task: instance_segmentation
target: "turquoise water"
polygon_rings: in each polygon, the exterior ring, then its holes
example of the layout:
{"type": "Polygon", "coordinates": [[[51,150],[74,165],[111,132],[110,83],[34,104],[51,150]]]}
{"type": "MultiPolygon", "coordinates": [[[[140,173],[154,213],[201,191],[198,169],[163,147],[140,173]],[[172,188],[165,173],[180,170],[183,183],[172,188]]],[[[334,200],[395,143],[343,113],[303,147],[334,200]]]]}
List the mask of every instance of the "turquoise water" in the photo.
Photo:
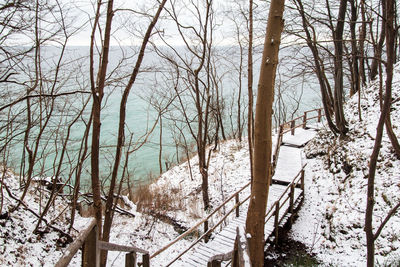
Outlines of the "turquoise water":
{"type": "MultiPolygon", "coordinates": [[[[134,142],[140,141],[147,130],[152,128],[158,114],[146,99],[157,89],[161,91],[169,89],[163,82],[153,69],[160,60],[150,53],[147,56],[142,69],[151,69],[153,70],[141,73],[130,94],[127,105],[126,130],[126,140],[129,141],[129,134],[132,133],[134,142]]],[[[114,146],[117,141],[117,131],[119,115],[119,104],[121,97],[121,89],[124,82],[124,77],[114,88],[107,88],[106,97],[103,101],[101,135],[101,175],[105,179],[110,175],[113,160],[114,146]]],[[[148,174],[152,173],[156,177],[159,172],[159,125],[157,125],[145,144],[135,152],[130,154],[129,163],[130,178],[137,181],[148,180],[148,174]]],[[[284,83],[285,90],[294,90],[298,96],[302,93],[302,101],[298,109],[299,114],[306,110],[317,106],[319,95],[311,84],[305,85],[299,80],[291,82],[289,87],[284,83]]],[[[183,156],[182,151],[178,150],[181,155],[176,155],[176,149],[173,135],[174,127],[169,119],[163,118],[163,145],[162,166],[165,171],[165,159],[169,162],[176,162],[176,158],[183,156]]],[[[69,145],[69,159],[76,160],[78,150],[84,129],[84,124],[79,122],[72,129],[71,137],[78,142],[69,145]]],[[[226,76],[222,82],[226,105],[231,105],[232,96],[237,94],[236,87],[237,83],[233,74],[226,76]]],[[[37,172],[50,177],[54,172],[52,165],[56,156],[49,154],[45,162],[39,163],[37,172]],[[43,173],[39,170],[41,165],[46,166],[43,173]]],[[[232,132],[231,121],[236,124],[237,109],[234,103],[231,116],[229,112],[225,112],[224,123],[228,135],[232,132]]],[[[88,47],[75,47],[68,51],[67,58],[71,58],[88,55],[88,47]]],[[[118,59],[122,55],[120,50],[115,48],[111,54],[110,69],[118,64],[118,59]]],[[[243,79],[242,99],[243,103],[242,111],[243,115],[247,113],[246,94],[247,96],[246,80],[243,79]]],[[[83,65],[80,77],[82,86],[88,90],[87,83],[88,79],[87,72],[87,66],[83,65]]],[[[14,162],[18,164],[22,150],[21,142],[16,145],[14,162]]],[[[89,167],[90,159],[86,159],[86,169],[83,173],[83,179],[87,180],[90,174],[89,167]]],[[[129,73],[134,57],[127,62],[124,70],[129,73]]],[[[47,55],[57,54],[57,49],[48,48],[47,55]]],[[[86,120],[90,114],[91,103],[86,108],[86,120]]],[[[254,83],[258,82],[258,72],[256,68],[255,72],[254,83]]],[[[172,111],[171,116],[176,116],[179,120],[179,113],[172,111]]],[[[191,136],[184,130],[187,139],[192,142],[191,136]]],[[[47,146],[43,148],[55,152],[52,147],[47,146]]],[[[80,103],[71,103],[71,107],[75,106],[79,107],[80,103]]],[[[284,96],[285,101],[289,103],[290,97],[284,96]]],[[[286,108],[291,109],[296,108],[296,102],[293,107],[289,106],[286,108]]],[[[173,111],[175,106],[170,106],[173,111]]],[[[63,174],[67,175],[68,169],[63,174]]],[[[256,61],[255,66],[260,64],[256,61]]]]}

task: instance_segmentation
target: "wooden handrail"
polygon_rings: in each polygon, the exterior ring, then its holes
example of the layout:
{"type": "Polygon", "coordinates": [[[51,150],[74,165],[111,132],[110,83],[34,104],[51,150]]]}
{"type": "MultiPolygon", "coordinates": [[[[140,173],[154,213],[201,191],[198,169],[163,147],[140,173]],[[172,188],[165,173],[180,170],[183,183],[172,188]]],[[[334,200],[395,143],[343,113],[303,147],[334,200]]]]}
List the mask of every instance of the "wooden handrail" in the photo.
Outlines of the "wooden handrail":
{"type": "Polygon", "coordinates": [[[207,265],[209,267],[213,267],[217,266],[220,267],[222,261],[227,261],[232,260],[231,266],[244,266],[242,267],[250,266],[248,249],[248,245],[247,238],[245,234],[245,231],[243,227],[236,227],[236,236],[234,245],[233,250],[226,253],[215,255],[210,258],[207,265]],[[243,242],[241,241],[243,238],[243,242]]]}
{"type": "Polygon", "coordinates": [[[308,110],[310,111],[305,111],[303,116],[300,116],[293,119],[291,121],[282,123],[279,127],[279,132],[277,137],[277,141],[273,156],[272,157],[272,166],[271,171],[273,175],[274,173],[277,165],[280,149],[280,147],[282,144],[283,135],[289,132],[291,132],[293,136],[294,135],[295,129],[301,127],[305,128],[306,126],[306,121],[318,118],[318,122],[320,122],[321,118],[325,114],[322,114],[323,109],[321,108],[317,108],[319,109],[308,110]],[[307,114],[312,112],[318,112],[318,115],[313,117],[308,117],[307,114]],[[297,125],[296,125],[295,121],[300,119],[303,119],[302,123],[297,125]],[[285,125],[290,125],[289,129],[283,130],[285,125]]]}
{"type": "Polygon", "coordinates": [[[69,246],[65,251],[63,255],[58,261],[55,266],[58,267],[64,267],[68,266],[68,265],[79,249],[85,242],[87,238],[93,229],[96,225],[96,220],[94,217],[89,223],[88,227],[80,233],[73,243],[72,242],[69,246]]]}
{"type": "Polygon", "coordinates": [[[127,246],[115,244],[98,240],[97,233],[97,223],[94,217],[90,222],[88,227],[82,231],[72,244],[67,248],[63,255],[55,265],[57,267],[66,267],[70,262],[75,255],[79,248],[83,247],[82,256],[82,266],[100,266],[100,250],[115,251],[127,252],[130,254],[126,254],[126,266],[136,266],[136,253],[140,253],[143,254],[143,258],[142,267],[149,267],[149,252],[145,250],[138,248],[134,246],[127,246]]]}
{"type": "Polygon", "coordinates": [[[188,251],[205,237],[214,231],[235,209],[236,211],[237,206],[240,206],[248,200],[251,196],[250,194],[249,196],[244,199],[243,201],[238,203],[234,205],[232,209],[226,214],[210,229],[206,232],[204,233],[195,241],[182,252],[177,256],[170,262],[166,266],[168,267],[181,257],[188,251]]]}
{"type": "MultiPolygon", "coordinates": [[[[156,252],[151,255],[150,258],[151,259],[155,257],[167,249],[171,246],[185,237],[191,233],[195,230],[201,225],[209,219],[218,211],[223,207],[238,194],[248,187],[251,183],[251,181],[244,186],[236,192],[233,194],[227,199],[218,207],[204,219],[200,221],[195,225],[172,241],[156,252]]],[[[236,209],[236,204],[235,207],[236,209]]]]}
{"type": "MultiPolygon", "coordinates": [[[[304,164],[299,172],[297,173],[289,184],[282,193],[276,202],[283,203],[279,205],[279,208],[283,206],[287,201],[287,200],[291,198],[288,196],[282,201],[283,197],[287,194],[289,189],[290,189],[292,184],[295,186],[299,184],[300,181],[301,183],[301,176],[303,172],[305,167],[308,164],[304,164]],[[297,182],[295,181],[298,180],[297,182]]],[[[268,218],[264,221],[267,222],[272,218],[270,217],[272,217],[274,213],[273,211],[275,207],[275,205],[273,205],[266,213],[265,218],[268,218]]]]}
{"type": "Polygon", "coordinates": [[[284,134],[290,131],[294,131],[292,130],[295,129],[304,125],[304,118],[306,122],[307,121],[318,118],[319,120],[320,118],[321,117],[325,115],[323,114],[322,113],[323,108],[317,108],[319,109],[315,109],[307,111],[304,112],[304,115],[296,117],[291,120],[287,122],[282,123],[281,126],[288,124],[291,125],[289,129],[283,131],[282,134],[284,134]],[[307,114],[312,112],[318,112],[318,115],[313,117],[308,117],[307,114]],[[301,124],[296,125],[294,122],[301,119],[303,120],[301,124]]]}

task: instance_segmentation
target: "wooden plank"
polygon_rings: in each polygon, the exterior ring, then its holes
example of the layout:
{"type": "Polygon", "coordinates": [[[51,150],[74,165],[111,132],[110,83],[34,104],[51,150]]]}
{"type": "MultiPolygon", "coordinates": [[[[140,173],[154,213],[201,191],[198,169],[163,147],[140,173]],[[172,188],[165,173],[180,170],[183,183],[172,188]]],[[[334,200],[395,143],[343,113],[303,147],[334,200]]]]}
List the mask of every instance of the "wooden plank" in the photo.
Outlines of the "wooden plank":
{"type": "Polygon", "coordinates": [[[219,238],[214,240],[214,242],[221,246],[221,248],[223,248],[230,249],[231,247],[231,239],[227,240],[226,237],[220,236],[217,237],[219,238]]]}
{"type": "Polygon", "coordinates": [[[191,256],[193,257],[191,257],[189,258],[197,264],[194,266],[206,266],[207,262],[207,261],[204,260],[196,257],[191,256]]]}
{"type": "Polygon", "coordinates": [[[196,259],[198,260],[196,261],[203,261],[203,263],[207,263],[209,258],[210,258],[210,255],[207,255],[207,256],[197,252],[198,251],[196,251],[191,258],[196,259]]]}
{"type": "Polygon", "coordinates": [[[191,258],[187,257],[184,258],[186,259],[182,260],[185,262],[184,266],[199,266],[200,263],[195,261],[191,258]]]}
{"type": "Polygon", "coordinates": [[[99,245],[99,249],[104,250],[111,251],[130,252],[135,252],[143,254],[148,254],[148,251],[132,246],[128,246],[111,243],[110,242],[98,241],[99,245]]]}
{"type": "Polygon", "coordinates": [[[226,237],[222,235],[218,235],[218,236],[215,240],[214,238],[214,242],[221,243],[219,244],[224,247],[221,248],[225,248],[229,249],[231,248],[231,244],[232,240],[227,238],[226,237]]]}
{"type": "Polygon", "coordinates": [[[204,250],[198,247],[197,247],[195,251],[194,249],[194,255],[200,255],[204,257],[206,261],[209,261],[207,260],[215,254],[209,252],[209,251],[204,250]]]}
{"type": "Polygon", "coordinates": [[[218,246],[215,246],[214,241],[213,243],[209,245],[211,246],[200,246],[202,249],[207,251],[211,253],[218,254],[224,253],[227,251],[222,249],[218,246]]]}

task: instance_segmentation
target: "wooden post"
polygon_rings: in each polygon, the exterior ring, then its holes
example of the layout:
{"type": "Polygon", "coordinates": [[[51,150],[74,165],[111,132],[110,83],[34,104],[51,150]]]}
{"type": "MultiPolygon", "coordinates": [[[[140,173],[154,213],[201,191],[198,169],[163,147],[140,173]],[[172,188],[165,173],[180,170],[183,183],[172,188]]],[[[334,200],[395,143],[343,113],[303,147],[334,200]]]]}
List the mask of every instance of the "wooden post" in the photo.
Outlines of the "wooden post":
{"type": "Polygon", "coordinates": [[[218,260],[213,260],[212,262],[208,262],[207,267],[221,267],[221,262],[218,260]]]}
{"type": "Polygon", "coordinates": [[[307,112],[304,112],[303,121],[303,129],[307,128],[306,127],[307,119],[307,112]]]}
{"type": "Polygon", "coordinates": [[[304,187],[305,189],[304,182],[304,176],[305,172],[304,167],[301,171],[301,189],[303,192],[304,195],[304,187]]]}
{"type": "Polygon", "coordinates": [[[125,267],[134,267],[136,266],[136,262],[137,258],[136,252],[130,252],[132,253],[127,253],[125,256],[125,267]]]}
{"type": "Polygon", "coordinates": [[[240,216],[239,212],[240,213],[239,207],[238,202],[239,204],[239,193],[236,193],[235,198],[235,202],[237,206],[236,209],[236,217],[239,217],[240,216]]]}
{"type": "Polygon", "coordinates": [[[291,183],[290,186],[290,191],[289,195],[290,199],[289,206],[289,211],[291,215],[290,216],[289,224],[291,227],[293,220],[294,213],[293,215],[294,207],[294,199],[295,187],[294,183],[291,183]]]}
{"type": "Polygon", "coordinates": [[[239,267],[240,265],[240,258],[239,254],[240,240],[239,231],[237,227],[236,234],[237,232],[235,240],[234,245],[232,256],[232,262],[231,266],[234,267],[239,267]]]}
{"type": "Polygon", "coordinates": [[[318,122],[321,122],[322,113],[321,115],[322,112],[322,109],[320,109],[322,108],[318,109],[318,122]]]}
{"type": "Polygon", "coordinates": [[[150,267],[150,255],[148,254],[143,254],[142,258],[143,264],[142,266],[145,267],[150,267]]]}
{"type": "Polygon", "coordinates": [[[85,267],[90,267],[94,266],[96,267],[100,266],[100,256],[97,239],[97,225],[95,225],[90,232],[85,241],[83,245],[82,258],[82,266],[85,267]]]}
{"type": "MultiPolygon", "coordinates": [[[[208,227],[208,220],[204,221],[204,233],[205,233],[207,232],[209,228],[208,227]]],[[[204,239],[206,243],[208,242],[210,235],[208,234],[206,235],[205,235],[204,239]]]]}
{"type": "Polygon", "coordinates": [[[279,235],[278,237],[279,227],[279,201],[276,201],[275,204],[275,214],[274,223],[275,245],[279,244],[278,243],[278,241],[279,235]]]}
{"type": "Polygon", "coordinates": [[[294,135],[295,133],[295,122],[296,121],[292,120],[290,125],[291,129],[291,135],[294,135]]]}

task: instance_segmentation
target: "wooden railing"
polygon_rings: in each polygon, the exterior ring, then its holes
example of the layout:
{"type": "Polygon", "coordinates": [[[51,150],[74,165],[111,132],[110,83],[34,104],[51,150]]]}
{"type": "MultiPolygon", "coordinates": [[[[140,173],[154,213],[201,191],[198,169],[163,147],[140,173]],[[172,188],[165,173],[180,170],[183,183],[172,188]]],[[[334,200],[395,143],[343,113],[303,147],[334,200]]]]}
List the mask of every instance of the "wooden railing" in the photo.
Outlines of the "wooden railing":
{"type": "Polygon", "coordinates": [[[66,267],[70,262],[80,248],[82,247],[82,266],[87,267],[100,266],[100,250],[128,252],[125,256],[125,267],[133,267],[137,266],[137,253],[142,254],[142,263],[139,264],[144,267],[150,267],[150,261],[149,252],[145,250],[132,246],[125,246],[102,241],[98,240],[98,236],[96,220],[93,218],[90,222],[88,227],[83,231],[80,234],[73,243],[71,243],[64,253],[55,266],[58,267],[66,267]]]}
{"type": "Polygon", "coordinates": [[[187,231],[179,236],[171,242],[150,256],[150,260],[163,252],[174,244],[195,231],[202,225],[207,225],[205,228],[209,230],[206,231],[190,245],[182,252],[165,266],[169,266],[180,258],[194,246],[199,243],[203,239],[208,240],[212,232],[227,219],[227,217],[235,211],[236,217],[239,217],[240,211],[240,206],[247,201],[250,197],[250,195],[244,199],[245,200],[240,201],[239,194],[244,190],[249,187],[251,183],[249,182],[244,186],[228,198],[224,202],[205,218],[192,227],[187,231]],[[234,199],[235,205],[221,218],[219,220],[213,227],[209,229],[208,228],[208,221],[220,210],[230,201],[234,199]]]}
{"type": "MultiPolygon", "coordinates": [[[[300,196],[304,198],[304,169],[306,165],[303,165],[301,169],[282,193],[278,199],[266,212],[265,219],[266,217],[265,224],[266,224],[274,217],[274,240],[276,244],[279,239],[279,228],[281,223],[289,212],[291,215],[288,223],[291,225],[293,222],[293,217],[295,210],[295,188],[300,188],[301,190],[300,196]],[[289,200],[289,208],[284,210],[283,216],[280,216],[280,212],[282,208],[289,200]]],[[[208,267],[220,267],[222,261],[227,261],[232,260],[231,266],[244,266],[242,265],[235,265],[234,263],[235,255],[241,263],[242,259],[239,254],[243,252],[247,245],[247,242],[243,248],[237,246],[241,243],[236,244],[238,242],[238,238],[244,235],[237,232],[235,243],[233,250],[227,253],[223,254],[216,255],[210,258],[208,262],[208,267]]],[[[243,238],[247,241],[246,237],[243,238]]]]}
{"type": "Polygon", "coordinates": [[[208,262],[207,267],[221,267],[221,263],[224,261],[230,261],[232,266],[250,267],[250,260],[249,253],[248,249],[249,249],[244,227],[236,227],[236,236],[233,248],[233,250],[227,253],[221,254],[216,255],[210,258],[208,262]]]}
{"type": "Polygon", "coordinates": [[[291,215],[289,222],[290,226],[293,221],[293,217],[295,206],[295,188],[300,188],[301,190],[300,196],[304,198],[304,175],[306,163],[293,179],[280,196],[266,213],[265,218],[266,218],[265,223],[267,224],[274,216],[274,230],[275,242],[278,242],[279,226],[284,218],[289,212],[291,215]],[[280,215],[281,208],[289,201],[289,208],[285,209],[284,213],[281,217],[280,215]]]}
{"type": "Polygon", "coordinates": [[[311,120],[317,120],[317,122],[321,122],[323,116],[324,116],[322,107],[318,109],[315,109],[304,112],[304,115],[295,118],[290,121],[284,123],[279,126],[278,131],[277,140],[272,158],[272,176],[274,173],[277,165],[281,144],[282,146],[283,139],[283,135],[289,132],[291,132],[291,136],[295,134],[295,129],[301,127],[304,129],[307,127],[307,122],[311,120]],[[313,113],[317,113],[317,115],[308,115],[313,113]]]}

